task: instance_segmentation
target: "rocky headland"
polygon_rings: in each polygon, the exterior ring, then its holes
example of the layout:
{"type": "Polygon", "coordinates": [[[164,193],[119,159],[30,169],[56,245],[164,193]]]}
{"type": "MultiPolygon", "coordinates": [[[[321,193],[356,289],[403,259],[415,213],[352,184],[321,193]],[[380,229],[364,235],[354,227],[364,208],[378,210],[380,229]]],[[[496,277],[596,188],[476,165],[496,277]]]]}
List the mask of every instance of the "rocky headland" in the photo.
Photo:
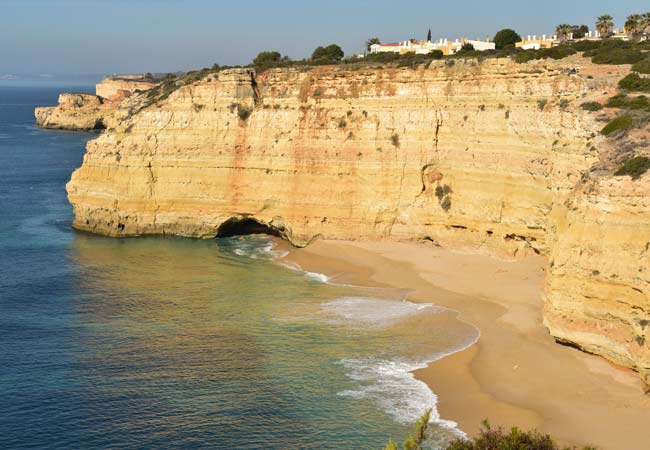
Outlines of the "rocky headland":
{"type": "Polygon", "coordinates": [[[35,112],[36,124],[44,128],[76,130],[101,130],[113,125],[112,114],[123,101],[135,93],[147,91],[155,86],[154,82],[133,76],[125,77],[107,77],[96,85],[96,94],[68,93],[60,94],[57,106],[49,107],[36,107],[35,112]]]}
{"type": "Polygon", "coordinates": [[[278,235],[301,247],[316,239],[421,240],[452,248],[470,249],[514,258],[537,253],[547,257],[544,321],[554,338],[638,371],[647,384],[650,379],[650,177],[613,176],[616,148],[600,133],[607,110],[598,114],[580,109],[581,102],[616,93],[616,82],[629,71],[629,66],[603,66],[575,56],[559,61],[532,61],[521,65],[509,59],[435,61],[419,68],[329,66],[275,69],[256,74],[252,69],[233,69],[209,74],[175,89],[137,92],[111,103],[110,114],[99,113],[107,103],[103,97],[64,97],[58,108],[35,112],[41,125],[82,129],[97,128],[97,116],[107,130],[88,144],[83,164],[73,175],[67,187],[77,229],[112,236],[167,234],[206,238],[256,230],[278,235]]]}

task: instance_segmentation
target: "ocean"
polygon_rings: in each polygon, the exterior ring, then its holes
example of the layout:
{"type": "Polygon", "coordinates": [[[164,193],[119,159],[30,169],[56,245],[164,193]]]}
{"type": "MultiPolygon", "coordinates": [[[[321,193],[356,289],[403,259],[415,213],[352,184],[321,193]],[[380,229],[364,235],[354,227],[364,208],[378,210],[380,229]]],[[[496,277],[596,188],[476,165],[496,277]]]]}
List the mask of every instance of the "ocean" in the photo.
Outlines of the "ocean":
{"type": "Polygon", "coordinates": [[[93,86],[0,83],[0,368],[0,449],[103,449],[164,448],[283,449],[382,449],[390,436],[399,442],[407,436],[411,424],[429,407],[434,407],[430,449],[461,435],[453,423],[438,418],[435,394],[410,372],[476,341],[477,331],[468,326],[450,326],[450,312],[433,304],[409,303],[406,292],[338,285],[322,274],[308,273],[284,263],[282,245],[270,237],[257,235],[208,240],[162,237],[113,239],[72,231],[72,213],[64,188],[73,170],[81,164],[86,143],[95,134],[38,129],[34,124],[33,107],[55,104],[59,91],[93,92],[93,86]]]}

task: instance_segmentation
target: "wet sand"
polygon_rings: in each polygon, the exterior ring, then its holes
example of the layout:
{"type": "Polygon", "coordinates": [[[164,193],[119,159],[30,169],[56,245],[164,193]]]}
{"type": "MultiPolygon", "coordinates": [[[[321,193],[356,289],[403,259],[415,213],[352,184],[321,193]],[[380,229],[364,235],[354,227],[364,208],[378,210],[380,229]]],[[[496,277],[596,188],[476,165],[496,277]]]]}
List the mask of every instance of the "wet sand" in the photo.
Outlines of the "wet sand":
{"type": "Polygon", "coordinates": [[[493,426],[535,428],[550,435],[565,445],[592,445],[604,450],[650,450],[650,397],[643,394],[643,385],[635,372],[612,365],[603,359],[556,343],[542,324],[542,290],[545,260],[537,255],[512,262],[484,255],[450,251],[433,245],[416,243],[319,241],[304,249],[292,250],[286,259],[308,271],[324,273],[332,277],[332,282],[371,286],[383,286],[411,290],[410,301],[432,303],[458,311],[458,318],[479,328],[481,336],[477,344],[463,351],[444,358],[415,373],[416,377],[427,383],[438,397],[438,408],[441,418],[457,422],[462,430],[471,435],[476,434],[485,418],[493,426]]]}

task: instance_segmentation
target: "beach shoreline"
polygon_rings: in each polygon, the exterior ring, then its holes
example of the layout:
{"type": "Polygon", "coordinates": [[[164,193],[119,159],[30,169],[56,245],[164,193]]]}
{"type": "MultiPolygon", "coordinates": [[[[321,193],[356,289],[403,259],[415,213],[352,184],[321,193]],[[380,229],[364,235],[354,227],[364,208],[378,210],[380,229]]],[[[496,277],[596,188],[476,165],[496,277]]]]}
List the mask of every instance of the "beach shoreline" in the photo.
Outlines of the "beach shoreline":
{"type": "Polygon", "coordinates": [[[489,255],[443,249],[430,243],[411,243],[319,240],[304,249],[291,249],[284,260],[307,271],[326,274],[333,283],[404,289],[409,291],[408,300],[413,302],[432,303],[458,312],[458,320],[472,324],[480,330],[481,337],[473,346],[429,364],[427,368],[415,371],[414,376],[428,385],[438,398],[437,408],[441,419],[455,421],[461,430],[471,436],[476,434],[486,418],[494,426],[532,428],[548,433],[565,445],[591,445],[601,449],[650,449],[650,432],[645,425],[650,414],[650,397],[643,395],[643,384],[635,372],[612,365],[602,358],[557,344],[542,324],[542,295],[545,261],[540,255],[514,260],[500,259],[489,255]]]}

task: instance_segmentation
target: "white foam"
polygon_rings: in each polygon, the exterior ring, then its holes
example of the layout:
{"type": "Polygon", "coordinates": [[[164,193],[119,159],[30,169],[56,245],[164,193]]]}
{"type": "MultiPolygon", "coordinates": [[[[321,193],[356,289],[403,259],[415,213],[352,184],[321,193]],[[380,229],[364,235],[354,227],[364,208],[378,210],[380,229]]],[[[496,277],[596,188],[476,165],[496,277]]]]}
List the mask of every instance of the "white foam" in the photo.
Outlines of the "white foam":
{"type": "MultiPolygon", "coordinates": [[[[415,361],[374,357],[344,359],[339,362],[345,367],[347,376],[356,382],[360,387],[339,392],[338,395],[358,399],[369,399],[394,418],[399,423],[410,424],[418,420],[428,408],[432,408],[430,421],[444,427],[459,436],[465,436],[455,422],[441,419],[437,410],[437,397],[425,383],[415,378],[412,372],[424,368],[429,364],[444,357],[466,349],[477,342],[480,334],[476,328],[476,335],[458,347],[426,356],[426,359],[415,361]]],[[[375,298],[357,297],[342,297],[320,305],[329,322],[356,326],[385,327],[419,314],[436,314],[450,310],[430,304],[418,304],[406,301],[389,301],[375,298]]]]}
{"type": "MultiPolygon", "coordinates": [[[[293,263],[282,262],[279,264],[293,271],[302,273],[305,276],[313,280],[324,283],[329,283],[332,278],[322,273],[314,272],[307,271],[303,269],[297,264],[293,263]]],[[[287,252],[283,257],[289,253],[287,252]]]]}
{"type": "Polygon", "coordinates": [[[270,238],[263,236],[254,236],[250,237],[246,237],[232,238],[236,247],[233,251],[236,255],[253,259],[279,259],[286,256],[287,252],[275,250],[276,245],[270,238]]]}
{"type": "Polygon", "coordinates": [[[426,367],[426,364],[417,364],[399,361],[371,358],[363,358],[361,359],[345,359],[340,362],[345,368],[349,377],[361,384],[360,389],[342,391],[337,395],[358,399],[369,399],[376,403],[383,410],[393,417],[398,423],[411,424],[418,420],[428,408],[433,408],[430,417],[430,421],[454,430],[458,426],[455,422],[441,419],[437,410],[437,397],[424,382],[416,379],[413,375],[413,371],[426,367]]]}
{"type": "Polygon", "coordinates": [[[385,327],[417,314],[425,310],[429,313],[441,313],[447,309],[429,304],[418,304],[406,301],[391,301],[374,298],[349,296],[340,298],[321,304],[321,309],[330,323],[342,325],[351,324],[355,326],[363,325],[367,327],[385,327]]]}

